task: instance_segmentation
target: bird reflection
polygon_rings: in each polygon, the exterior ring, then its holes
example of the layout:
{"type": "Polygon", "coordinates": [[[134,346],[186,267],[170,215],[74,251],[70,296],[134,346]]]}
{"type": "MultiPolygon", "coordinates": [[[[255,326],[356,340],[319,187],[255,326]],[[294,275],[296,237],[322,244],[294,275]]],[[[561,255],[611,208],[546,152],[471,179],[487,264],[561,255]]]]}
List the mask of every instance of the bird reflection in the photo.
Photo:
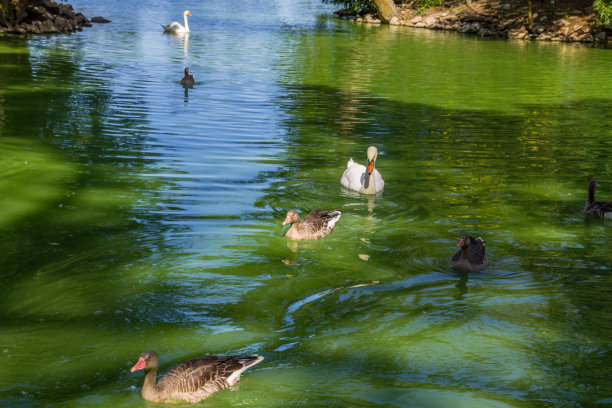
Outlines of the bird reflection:
{"type": "Polygon", "coordinates": [[[342,188],[342,195],[348,197],[356,199],[354,202],[347,202],[344,206],[362,206],[365,204],[367,208],[370,215],[372,215],[374,209],[375,199],[377,195],[371,194],[366,195],[353,191],[342,188]]]}
{"type": "Polygon", "coordinates": [[[300,249],[312,250],[316,248],[320,245],[318,241],[303,241],[287,240],[286,245],[290,249],[291,253],[289,257],[285,259],[281,261],[287,265],[296,265],[299,260],[300,249]]]}
{"type": "Polygon", "coordinates": [[[184,36],[184,52],[185,56],[189,56],[188,55],[189,32],[186,32],[184,36]]]}
{"type": "Polygon", "coordinates": [[[468,282],[468,273],[466,272],[460,272],[458,273],[459,277],[459,281],[455,286],[458,290],[458,292],[454,299],[461,300],[465,297],[463,296],[468,293],[467,280],[468,282]]]}

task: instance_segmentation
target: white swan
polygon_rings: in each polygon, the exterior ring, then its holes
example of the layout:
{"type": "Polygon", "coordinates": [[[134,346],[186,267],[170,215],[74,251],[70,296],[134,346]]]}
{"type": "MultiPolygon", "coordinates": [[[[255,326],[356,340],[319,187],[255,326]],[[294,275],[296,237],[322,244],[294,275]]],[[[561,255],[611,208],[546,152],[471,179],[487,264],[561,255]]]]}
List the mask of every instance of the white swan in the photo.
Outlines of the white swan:
{"type": "Polygon", "coordinates": [[[371,145],[367,150],[367,167],[354,162],[352,158],[347,162],[347,168],[344,172],[341,178],[341,184],[346,188],[357,191],[364,194],[374,194],[384,189],[384,181],[378,170],[374,168],[378,152],[377,148],[371,145]]]}
{"type": "Polygon", "coordinates": [[[184,14],[184,26],[177,22],[176,21],[164,26],[165,25],[162,25],[164,32],[171,33],[189,33],[190,31],[189,29],[187,16],[192,16],[190,12],[188,11],[184,11],[183,16],[184,14]]]}

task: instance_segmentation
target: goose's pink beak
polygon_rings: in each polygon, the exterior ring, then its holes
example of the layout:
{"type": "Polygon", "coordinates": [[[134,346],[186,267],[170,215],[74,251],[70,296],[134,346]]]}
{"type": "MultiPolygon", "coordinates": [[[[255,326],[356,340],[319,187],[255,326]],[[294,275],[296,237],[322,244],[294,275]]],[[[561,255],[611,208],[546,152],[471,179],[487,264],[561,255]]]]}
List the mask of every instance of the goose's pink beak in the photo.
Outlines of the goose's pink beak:
{"type": "Polygon", "coordinates": [[[464,242],[463,239],[460,239],[457,245],[457,247],[462,247],[464,246],[464,242]]]}
{"type": "Polygon", "coordinates": [[[283,225],[285,225],[291,222],[290,218],[291,217],[287,216],[283,223],[283,225]]]}
{"type": "Polygon", "coordinates": [[[146,368],[145,367],[145,361],[143,358],[139,358],[139,359],[135,365],[131,368],[131,372],[132,372],[146,368]]]}

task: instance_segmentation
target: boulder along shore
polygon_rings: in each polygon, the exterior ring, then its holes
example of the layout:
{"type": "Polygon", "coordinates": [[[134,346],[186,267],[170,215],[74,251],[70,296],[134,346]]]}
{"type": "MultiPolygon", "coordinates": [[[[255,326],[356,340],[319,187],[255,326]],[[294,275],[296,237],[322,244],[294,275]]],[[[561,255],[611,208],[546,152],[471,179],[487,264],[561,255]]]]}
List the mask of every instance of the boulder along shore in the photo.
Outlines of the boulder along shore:
{"type": "Polygon", "coordinates": [[[90,20],[81,13],[74,11],[71,5],[62,3],[58,3],[53,0],[33,0],[16,4],[10,12],[5,14],[0,22],[0,33],[27,34],[27,33],[38,34],[50,34],[69,33],[75,31],[80,31],[84,27],[90,27],[94,23],[105,23],[110,21],[102,17],[94,17],[90,20]]]}
{"type": "MultiPolygon", "coordinates": [[[[496,37],[526,40],[601,43],[612,45],[612,26],[599,25],[591,1],[568,1],[561,0],[533,1],[532,8],[533,24],[529,28],[528,17],[528,10],[526,2],[506,1],[483,1],[473,0],[469,2],[447,2],[448,6],[436,7],[423,10],[404,4],[397,6],[403,19],[393,18],[390,24],[422,28],[444,30],[473,34],[483,37],[496,37]]],[[[380,20],[373,14],[358,15],[346,10],[340,10],[334,13],[343,18],[353,20],[358,23],[381,24],[380,20]]]]}

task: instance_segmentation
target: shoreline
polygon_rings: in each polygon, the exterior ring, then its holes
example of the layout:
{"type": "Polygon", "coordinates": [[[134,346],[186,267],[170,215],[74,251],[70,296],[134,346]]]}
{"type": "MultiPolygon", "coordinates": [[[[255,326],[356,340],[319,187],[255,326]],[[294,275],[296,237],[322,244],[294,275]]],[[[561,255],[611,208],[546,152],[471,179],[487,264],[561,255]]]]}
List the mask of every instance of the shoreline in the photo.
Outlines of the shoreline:
{"type": "MultiPolygon", "coordinates": [[[[403,5],[396,6],[404,19],[393,18],[389,24],[429,29],[443,30],[494,38],[508,38],[533,41],[550,41],[592,43],[612,46],[612,25],[602,26],[597,24],[597,17],[592,7],[575,7],[558,14],[557,10],[542,4],[533,6],[533,24],[530,30],[527,25],[527,6],[501,1],[481,3],[474,1],[471,6],[464,4],[447,7],[438,7],[421,10],[403,5]]],[[[368,24],[380,24],[383,22],[372,14],[358,15],[345,10],[339,10],[334,13],[340,18],[368,24]]]]}
{"type": "Polygon", "coordinates": [[[24,4],[20,4],[16,5],[14,10],[11,10],[12,16],[11,21],[5,22],[6,25],[0,25],[0,34],[65,34],[77,31],[81,31],[83,27],[91,27],[93,23],[106,23],[110,21],[102,17],[94,17],[89,19],[79,12],[75,12],[72,6],[66,3],[59,3],[53,0],[35,0],[24,4]]]}

